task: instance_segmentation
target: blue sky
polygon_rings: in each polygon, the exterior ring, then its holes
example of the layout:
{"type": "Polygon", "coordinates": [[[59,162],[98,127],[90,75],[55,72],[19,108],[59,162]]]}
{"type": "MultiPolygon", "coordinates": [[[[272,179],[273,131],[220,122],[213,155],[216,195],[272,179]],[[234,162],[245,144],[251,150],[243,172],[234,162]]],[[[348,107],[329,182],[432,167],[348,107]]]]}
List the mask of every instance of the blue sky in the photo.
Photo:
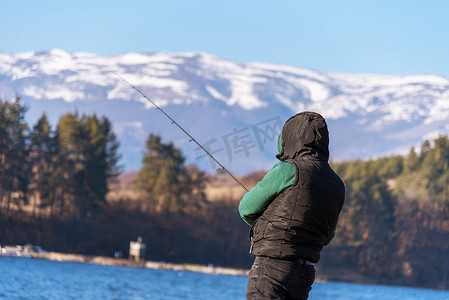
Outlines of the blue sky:
{"type": "Polygon", "coordinates": [[[419,74],[433,74],[449,76],[449,1],[441,0],[422,1],[412,0],[378,0],[374,1],[346,0],[310,1],[224,0],[152,0],[102,1],[19,0],[15,1],[2,1],[0,24],[0,52],[19,52],[43,50],[58,48],[73,52],[92,52],[102,54],[116,54],[130,52],[204,52],[237,62],[263,62],[289,65],[317,70],[356,73],[371,73],[400,75],[419,74]]]}

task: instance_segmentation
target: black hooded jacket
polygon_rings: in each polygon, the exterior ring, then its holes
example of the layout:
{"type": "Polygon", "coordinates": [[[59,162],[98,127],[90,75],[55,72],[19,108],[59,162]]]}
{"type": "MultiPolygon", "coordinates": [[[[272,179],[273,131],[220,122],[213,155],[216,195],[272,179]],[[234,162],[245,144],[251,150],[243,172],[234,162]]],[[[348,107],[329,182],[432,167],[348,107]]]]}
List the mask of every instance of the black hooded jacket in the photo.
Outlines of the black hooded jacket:
{"type": "Polygon", "coordinates": [[[329,136],[326,122],[321,115],[311,112],[302,112],[290,118],[285,124],[282,131],[282,151],[276,156],[280,161],[292,163],[295,167],[296,174],[294,183],[275,198],[253,225],[250,231],[251,245],[251,253],[262,256],[285,259],[295,259],[302,258],[316,263],[320,258],[320,252],[325,242],[331,236],[333,228],[337,221],[344,202],[345,191],[343,182],[328,164],[329,154],[329,136]]]}

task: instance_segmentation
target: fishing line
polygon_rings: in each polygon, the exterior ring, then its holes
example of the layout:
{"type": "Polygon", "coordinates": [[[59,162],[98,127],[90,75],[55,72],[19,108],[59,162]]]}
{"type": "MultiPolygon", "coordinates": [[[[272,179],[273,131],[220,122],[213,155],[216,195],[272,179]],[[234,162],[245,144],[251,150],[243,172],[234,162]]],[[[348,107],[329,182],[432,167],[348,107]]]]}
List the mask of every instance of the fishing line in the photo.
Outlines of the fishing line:
{"type": "Polygon", "coordinates": [[[219,171],[223,170],[224,171],[229,175],[248,193],[248,189],[231,173],[211,154],[196,140],[182,127],[173,119],[161,108],[141,91],[125,79],[122,76],[115,72],[114,74],[134,89],[152,104],[168,118],[169,118],[172,124],[174,124],[181,130],[190,138],[189,142],[194,142],[210,157],[217,163],[220,167],[219,171]]]}

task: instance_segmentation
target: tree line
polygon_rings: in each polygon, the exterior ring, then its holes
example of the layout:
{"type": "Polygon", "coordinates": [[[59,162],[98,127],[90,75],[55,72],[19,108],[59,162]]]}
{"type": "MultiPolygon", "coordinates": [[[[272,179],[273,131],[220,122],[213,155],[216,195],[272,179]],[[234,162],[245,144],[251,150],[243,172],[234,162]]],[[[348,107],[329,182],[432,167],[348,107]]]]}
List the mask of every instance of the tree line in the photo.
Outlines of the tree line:
{"type": "Polygon", "coordinates": [[[110,121],[105,117],[99,117],[95,114],[89,115],[74,113],[66,113],[59,118],[56,128],[52,128],[45,113],[38,120],[31,129],[24,119],[26,108],[20,103],[20,98],[16,97],[13,103],[0,99],[0,208],[8,221],[12,204],[19,209],[26,205],[31,205],[34,210],[47,210],[51,215],[70,216],[75,218],[92,216],[101,210],[106,203],[106,196],[109,181],[119,173],[118,161],[120,157],[118,151],[119,143],[113,132],[110,121]]]}
{"type": "Polygon", "coordinates": [[[127,255],[130,241],[141,235],[148,246],[147,258],[172,262],[210,263],[238,267],[249,263],[246,234],[242,229],[238,235],[233,232],[236,228],[246,228],[239,218],[234,204],[228,201],[208,203],[204,191],[208,176],[193,165],[185,165],[185,157],[173,144],[162,141],[160,136],[149,134],[145,146],[141,169],[132,185],[139,193],[140,201],[135,201],[125,198],[109,203],[106,196],[111,183],[120,172],[119,157],[119,145],[108,118],[76,113],[65,113],[53,129],[44,113],[31,128],[24,120],[26,109],[17,96],[13,103],[0,99],[0,244],[37,244],[50,251],[55,251],[96,255],[112,255],[116,250],[127,255]],[[225,229],[220,224],[228,224],[225,229]]]}
{"type": "Polygon", "coordinates": [[[379,278],[385,283],[407,283],[411,285],[422,285],[447,288],[449,281],[449,220],[449,138],[442,135],[432,141],[424,141],[419,149],[412,147],[406,157],[397,155],[364,161],[356,160],[334,164],[335,171],[344,179],[346,187],[346,199],[335,239],[327,251],[328,264],[332,264],[332,260],[347,262],[362,273],[379,278]]]}

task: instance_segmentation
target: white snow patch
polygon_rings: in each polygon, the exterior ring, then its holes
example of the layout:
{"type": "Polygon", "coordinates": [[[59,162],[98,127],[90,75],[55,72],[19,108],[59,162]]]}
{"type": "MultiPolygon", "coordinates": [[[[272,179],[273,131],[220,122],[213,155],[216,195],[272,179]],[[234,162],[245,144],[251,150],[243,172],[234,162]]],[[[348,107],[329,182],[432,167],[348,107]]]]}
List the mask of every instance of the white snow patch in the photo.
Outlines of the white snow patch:
{"type": "Polygon", "coordinates": [[[210,65],[214,65],[217,69],[218,70],[232,70],[241,69],[240,65],[234,62],[220,59],[220,58],[210,55],[204,55],[206,56],[202,56],[200,60],[202,65],[207,69],[210,65]]]}
{"type": "Polygon", "coordinates": [[[4,53],[0,53],[0,72],[5,73],[10,72],[11,66],[12,63],[13,65],[13,59],[11,55],[4,53]]]}
{"type": "Polygon", "coordinates": [[[126,122],[122,122],[114,123],[114,131],[118,134],[120,135],[124,133],[124,131],[131,129],[143,132],[143,122],[135,121],[130,121],[126,122]]]}
{"type": "Polygon", "coordinates": [[[133,90],[131,90],[122,85],[117,84],[114,88],[107,92],[107,99],[111,100],[114,99],[119,99],[127,101],[129,101],[133,99],[137,99],[140,95],[132,93],[129,92],[133,90]]]}
{"type": "Polygon", "coordinates": [[[313,81],[305,79],[296,79],[297,83],[302,86],[302,87],[308,91],[309,97],[313,102],[322,102],[328,99],[330,95],[330,92],[328,88],[327,88],[322,84],[315,81],[313,81]]]}
{"type": "Polygon", "coordinates": [[[30,86],[24,88],[22,92],[23,95],[35,98],[36,99],[46,99],[50,100],[57,99],[62,99],[67,102],[72,102],[76,100],[85,98],[84,94],[79,91],[73,91],[63,86],[55,86],[50,90],[45,89],[34,86],[30,86]]]}
{"type": "Polygon", "coordinates": [[[33,77],[37,75],[35,71],[30,68],[21,68],[13,66],[14,67],[11,67],[10,71],[13,75],[12,76],[12,80],[17,80],[22,78],[33,77]]]}
{"type": "Polygon", "coordinates": [[[111,57],[117,64],[132,65],[148,64],[153,63],[160,62],[166,64],[179,64],[183,63],[182,57],[178,57],[174,54],[163,52],[151,54],[129,53],[115,56],[111,57]]]}
{"type": "Polygon", "coordinates": [[[123,77],[134,86],[143,86],[146,88],[170,88],[174,92],[181,95],[184,95],[184,93],[187,93],[188,87],[188,83],[184,81],[167,78],[163,78],[145,75],[141,75],[133,73],[126,73],[121,76],[123,77]]]}
{"type": "Polygon", "coordinates": [[[105,87],[116,83],[117,80],[111,76],[108,76],[104,74],[97,72],[93,71],[91,72],[79,72],[72,75],[70,75],[65,78],[65,82],[68,83],[74,83],[74,82],[82,84],[85,82],[103,87],[105,87]]]}
{"type": "Polygon", "coordinates": [[[144,67],[142,70],[142,72],[146,72],[151,71],[149,72],[156,70],[165,70],[174,71],[178,70],[178,66],[175,64],[171,64],[160,62],[152,62],[144,67]]]}
{"type": "MultiPolygon", "coordinates": [[[[158,99],[154,100],[152,99],[153,102],[159,107],[163,107],[169,104],[169,101],[165,100],[162,100],[158,99]]],[[[140,101],[144,103],[146,109],[152,109],[156,107],[150,102],[146,99],[145,98],[141,98],[140,101]]],[[[176,101],[176,100],[177,99],[173,100],[176,101]]]]}
{"type": "Polygon", "coordinates": [[[228,105],[238,104],[245,109],[249,110],[266,106],[268,104],[259,100],[257,96],[253,90],[253,83],[264,83],[267,81],[263,78],[251,77],[250,74],[234,74],[233,79],[231,79],[231,87],[232,93],[230,98],[228,101],[228,105]]]}
{"type": "Polygon", "coordinates": [[[128,53],[119,56],[116,58],[116,62],[120,64],[132,65],[143,64],[148,64],[152,62],[153,60],[152,56],[136,53],[128,53]]]}
{"type": "Polygon", "coordinates": [[[298,107],[298,105],[294,103],[293,102],[290,97],[285,96],[280,93],[276,93],[275,96],[278,101],[289,108],[293,111],[295,111],[298,107]]]}
{"type": "MultiPolygon", "coordinates": [[[[424,122],[424,124],[429,124],[435,121],[448,120],[449,123],[449,95],[443,95],[443,98],[438,99],[430,108],[430,109],[424,122]]],[[[447,91],[446,94],[449,94],[447,91]]]]}
{"type": "Polygon", "coordinates": [[[290,66],[273,64],[261,63],[249,63],[247,67],[251,67],[261,69],[272,72],[278,76],[297,77],[295,78],[302,77],[306,77],[318,81],[326,81],[329,79],[324,75],[327,73],[322,72],[318,72],[306,69],[295,67],[290,66]]]}
{"type": "Polygon", "coordinates": [[[60,50],[56,49],[51,51],[50,50],[50,55],[41,57],[40,66],[40,70],[43,74],[50,75],[55,75],[64,70],[68,70],[72,71],[77,69],[77,64],[75,60],[73,60],[71,55],[67,52],[60,50]]]}
{"type": "Polygon", "coordinates": [[[213,98],[224,101],[225,103],[227,100],[228,99],[214,88],[208,85],[207,87],[206,85],[206,89],[213,98]]]}
{"type": "Polygon", "coordinates": [[[24,52],[18,53],[14,55],[16,59],[22,59],[26,60],[31,59],[35,56],[35,51],[27,51],[29,52],[24,52]]]}

